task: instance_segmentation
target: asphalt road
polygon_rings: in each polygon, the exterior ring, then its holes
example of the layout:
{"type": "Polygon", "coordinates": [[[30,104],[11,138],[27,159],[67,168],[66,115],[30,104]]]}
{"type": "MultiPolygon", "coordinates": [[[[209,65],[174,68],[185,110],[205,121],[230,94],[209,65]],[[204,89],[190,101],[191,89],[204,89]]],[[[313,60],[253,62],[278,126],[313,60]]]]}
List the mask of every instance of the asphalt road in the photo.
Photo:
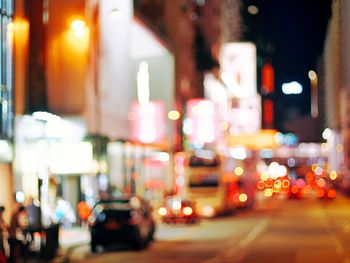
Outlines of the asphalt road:
{"type": "Polygon", "coordinates": [[[258,263],[324,263],[350,263],[350,199],[338,197],[334,200],[330,201],[310,199],[302,200],[283,200],[275,198],[258,202],[253,209],[240,211],[232,216],[203,221],[196,225],[185,226],[181,225],[171,226],[159,224],[156,233],[156,241],[147,249],[140,251],[133,251],[127,247],[119,246],[107,251],[91,254],[88,246],[78,248],[73,251],[70,258],[70,262],[97,262],[102,263],[106,262],[159,263],[217,263],[221,262],[258,263]]]}

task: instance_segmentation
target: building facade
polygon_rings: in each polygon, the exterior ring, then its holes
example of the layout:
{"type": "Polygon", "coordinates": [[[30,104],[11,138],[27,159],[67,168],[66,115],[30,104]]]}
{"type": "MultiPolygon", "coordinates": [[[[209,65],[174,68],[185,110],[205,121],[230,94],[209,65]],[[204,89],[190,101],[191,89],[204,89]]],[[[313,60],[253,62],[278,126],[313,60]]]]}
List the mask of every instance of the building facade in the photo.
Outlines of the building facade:
{"type": "Polygon", "coordinates": [[[0,193],[0,205],[5,205],[7,212],[6,210],[7,217],[13,203],[12,182],[12,169],[13,153],[12,149],[13,145],[14,129],[14,96],[13,73],[13,35],[14,31],[13,22],[13,16],[14,4],[12,0],[0,1],[0,83],[0,179],[2,186],[2,190],[0,193]]]}
{"type": "Polygon", "coordinates": [[[340,172],[342,176],[342,184],[345,190],[349,192],[350,186],[350,180],[349,176],[350,164],[349,160],[350,152],[350,144],[349,137],[350,123],[349,119],[350,99],[349,93],[350,89],[349,83],[350,69],[350,29],[347,22],[350,18],[350,6],[348,1],[337,0],[332,3],[332,16],[330,21],[328,27],[324,50],[324,69],[325,105],[325,117],[326,125],[332,132],[327,139],[330,149],[329,160],[330,158],[330,168],[340,172]]]}
{"type": "MultiPolygon", "coordinates": [[[[43,205],[54,207],[57,197],[62,197],[70,202],[74,209],[81,198],[88,198],[91,203],[95,202],[100,191],[108,191],[110,187],[144,194],[143,184],[147,177],[144,173],[157,168],[152,161],[147,162],[152,165],[147,168],[144,161],[156,157],[159,151],[168,151],[172,146],[172,122],[165,120],[165,125],[168,132],[160,145],[151,145],[132,140],[130,129],[131,104],[137,100],[137,75],[141,62],[148,62],[151,100],[161,100],[164,104],[164,113],[170,111],[174,104],[174,59],[171,50],[164,41],[155,34],[143,23],[134,16],[132,1],[96,1],[92,0],[66,1],[32,1],[16,1],[15,30],[16,108],[16,164],[14,170],[14,189],[24,191],[26,196],[41,199],[43,205]]],[[[170,172],[168,160],[162,164],[159,174],[163,174],[162,180],[166,181],[170,172]]]]}

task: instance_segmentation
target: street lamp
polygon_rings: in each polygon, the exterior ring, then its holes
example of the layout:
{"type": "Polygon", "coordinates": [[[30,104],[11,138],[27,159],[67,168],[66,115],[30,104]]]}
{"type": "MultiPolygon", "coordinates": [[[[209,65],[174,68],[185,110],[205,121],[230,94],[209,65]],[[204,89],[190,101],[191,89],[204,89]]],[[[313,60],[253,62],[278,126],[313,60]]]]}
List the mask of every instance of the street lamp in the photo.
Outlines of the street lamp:
{"type": "Polygon", "coordinates": [[[318,99],[317,80],[317,75],[314,70],[310,70],[308,73],[309,79],[310,79],[311,89],[311,115],[313,118],[317,118],[318,116],[318,99]]]}
{"type": "Polygon", "coordinates": [[[84,38],[87,32],[87,28],[85,23],[86,22],[81,19],[75,19],[71,22],[70,27],[76,37],[80,39],[84,38]]]}

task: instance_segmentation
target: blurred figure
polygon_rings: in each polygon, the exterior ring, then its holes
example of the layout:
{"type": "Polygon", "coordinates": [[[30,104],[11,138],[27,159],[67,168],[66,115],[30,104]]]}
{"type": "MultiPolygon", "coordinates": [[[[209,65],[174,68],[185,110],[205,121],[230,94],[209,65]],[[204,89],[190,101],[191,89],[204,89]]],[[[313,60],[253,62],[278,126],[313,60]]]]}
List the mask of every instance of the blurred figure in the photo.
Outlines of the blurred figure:
{"type": "Polygon", "coordinates": [[[39,204],[32,198],[31,199],[30,197],[28,206],[26,207],[28,218],[28,227],[31,228],[36,229],[41,227],[41,213],[39,204]]]}
{"type": "Polygon", "coordinates": [[[92,210],[88,203],[83,199],[78,203],[77,207],[80,224],[83,228],[86,228],[87,226],[87,222],[88,218],[90,215],[92,210]]]}
{"type": "Polygon", "coordinates": [[[23,254],[24,250],[24,245],[26,242],[26,236],[25,231],[28,222],[27,215],[25,207],[21,204],[18,204],[11,217],[9,231],[9,237],[10,253],[9,262],[19,262],[19,260],[23,254]]]}
{"type": "Polygon", "coordinates": [[[8,254],[6,250],[7,250],[7,246],[8,230],[8,226],[5,221],[3,217],[4,211],[5,211],[5,207],[4,206],[0,206],[0,263],[5,263],[6,261],[6,255],[8,254]]]}
{"type": "Polygon", "coordinates": [[[58,222],[62,224],[64,228],[70,228],[77,220],[72,207],[69,202],[60,197],[58,197],[56,202],[55,211],[58,222]]]}

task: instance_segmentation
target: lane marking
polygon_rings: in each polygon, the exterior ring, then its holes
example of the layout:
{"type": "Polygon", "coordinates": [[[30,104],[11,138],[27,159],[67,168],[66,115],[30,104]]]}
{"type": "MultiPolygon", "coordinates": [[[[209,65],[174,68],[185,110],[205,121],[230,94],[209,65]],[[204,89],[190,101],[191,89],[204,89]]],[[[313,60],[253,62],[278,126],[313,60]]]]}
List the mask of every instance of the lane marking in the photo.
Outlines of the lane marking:
{"type": "MultiPolygon", "coordinates": [[[[323,211],[323,216],[325,223],[326,221],[326,226],[328,229],[329,234],[333,245],[337,254],[343,256],[344,256],[345,252],[345,249],[341,241],[329,226],[332,225],[332,220],[328,213],[328,211],[324,208],[320,211],[323,211]]],[[[347,257],[346,259],[345,257],[345,262],[348,261],[347,257]]]]}
{"type": "Polygon", "coordinates": [[[255,240],[263,231],[266,227],[269,221],[269,219],[263,219],[250,231],[244,239],[239,242],[238,246],[234,247],[231,247],[225,254],[226,257],[230,257],[238,250],[247,246],[255,240]]]}
{"type": "Polygon", "coordinates": [[[331,234],[330,236],[335,249],[338,255],[343,255],[345,251],[345,250],[341,242],[338,237],[334,234],[331,234]]]}
{"type": "Polygon", "coordinates": [[[236,252],[247,246],[251,243],[261,234],[268,224],[269,223],[269,219],[263,219],[246,235],[244,239],[241,240],[238,244],[233,246],[223,255],[218,255],[210,259],[203,261],[203,263],[213,263],[222,262],[223,259],[226,259],[233,256],[236,252]]]}

